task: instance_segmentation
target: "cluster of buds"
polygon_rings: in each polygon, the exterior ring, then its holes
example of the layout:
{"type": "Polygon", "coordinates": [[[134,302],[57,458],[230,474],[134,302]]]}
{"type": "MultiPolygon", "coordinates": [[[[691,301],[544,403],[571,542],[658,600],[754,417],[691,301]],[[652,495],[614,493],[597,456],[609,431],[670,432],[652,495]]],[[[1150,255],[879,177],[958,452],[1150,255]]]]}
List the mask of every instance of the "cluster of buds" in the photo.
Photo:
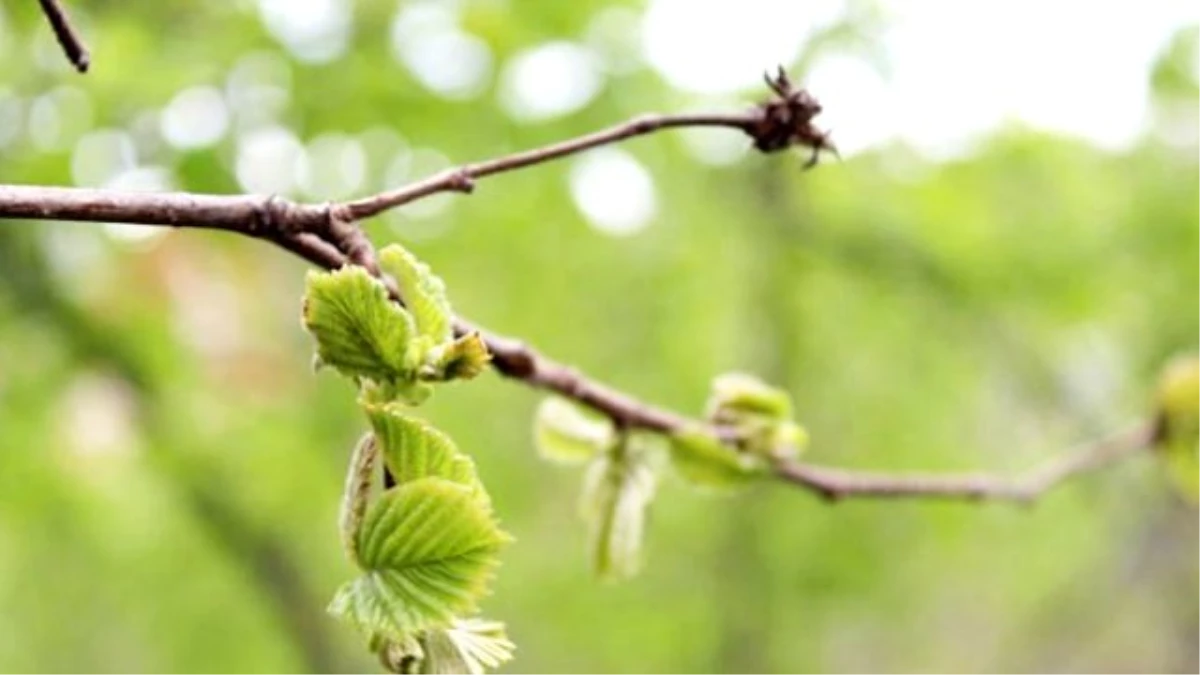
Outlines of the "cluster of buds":
{"type": "Polygon", "coordinates": [[[828,131],[822,131],[813,125],[812,120],[823,110],[820,104],[807,90],[795,88],[781,66],[775,76],[765,75],[766,84],[777,96],[760,104],[757,108],[760,114],[755,122],[746,128],[746,132],[753,138],[755,147],[763,153],[784,150],[794,146],[810,147],[813,153],[804,166],[808,169],[817,164],[821,151],[828,151],[837,156],[837,149],[830,140],[828,131]]]}
{"type": "Polygon", "coordinates": [[[793,420],[793,403],[789,394],[749,374],[735,372],[721,375],[714,379],[712,392],[706,405],[705,416],[708,423],[731,432],[739,448],[752,455],[775,460],[795,457],[803,451],[808,441],[807,431],[793,420]]]}

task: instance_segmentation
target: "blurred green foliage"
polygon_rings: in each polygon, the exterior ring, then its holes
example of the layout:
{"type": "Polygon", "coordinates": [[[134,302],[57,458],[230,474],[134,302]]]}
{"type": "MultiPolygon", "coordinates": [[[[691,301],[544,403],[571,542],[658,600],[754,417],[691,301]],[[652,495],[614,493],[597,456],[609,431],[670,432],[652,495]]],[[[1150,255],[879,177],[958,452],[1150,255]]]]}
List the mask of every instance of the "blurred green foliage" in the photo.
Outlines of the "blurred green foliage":
{"type": "MultiPolygon", "coordinates": [[[[678,135],[662,134],[625,145],[653,176],[659,214],[644,232],[621,238],[593,229],[570,201],[567,162],[486,180],[472,197],[448,197],[369,224],[376,243],[401,240],[444,277],[461,312],[654,401],[699,414],[713,373],[746,369],[791,392],[815,462],[878,469],[1017,469],[1150,413],[1156,372],[1172,354],[1196,350],[1198,309],[1195,29],[1183,32],[1151,74],[1155,123],[1133,150],[1117,153],[1019,128],[1006,129],[960,159],[935,164],[898,145],[801,173],[801,158],[749,156],[723,167],[700,164],[678,135]]],[[[337,542],[336,517],[346,458],[365,424],[348,383],[310,370],[311,346],[298,321],[305,266],[260,242],[191,231],[138,240],[96,225],[2,223],[0,242],[0,669],[42,671],[361,671],[375,668],[353,631],[323,614],[329,596],[350,571],[337,542]]],[[[425,409],[476,461],[506,528],[515,535],[486,614],[506,620],[519,649],[512,671],[1193,671],[1197,670],[1197,520],[1148,458],[1072,482],[1032,508],[909,502],[826,504],[809,494],[769,485],[728,497],[703,496],[667,480],[653,505],[644,573],[617,586],[591,579],[576,508],[579,474],[538,460],[530,427],[539,394],[491,375],[441,391],[425,409]]],[[[93,175],[84,146],[117,148],[172,187],[238,193],[238,140],[268,122],[306,141],[328,133],[350,134],[366,153],[360,194],[417,173],[432,151],[461,162],[577,134],[647,110],[676,110],[690,103],[645,67],[613,74],[593,102],[576,113],[534,125],[510,120],[490,96],[462,101],[429,93],[391,56],[386,29],[397,7],[388,1],[353,6],[353,48],[325,64],[297,59],[264,28],[255,3],[70,3],[94,56],[92,73],[72,74],[32,3],[7,3],[0,12],[0,181],[67,185],[93,175]],[[214,85],[233,107],[228,132],[212,146],[185,150],[163,141],[158,115],[180,90],[214,85]],[[406,148],[414,150],[409,174],[394,168],[406,148]]],[[[488,45],[498,63],[530,44],[578,37],[607,2],[504,3],[462,2],[462,25],[488,45]]]]}

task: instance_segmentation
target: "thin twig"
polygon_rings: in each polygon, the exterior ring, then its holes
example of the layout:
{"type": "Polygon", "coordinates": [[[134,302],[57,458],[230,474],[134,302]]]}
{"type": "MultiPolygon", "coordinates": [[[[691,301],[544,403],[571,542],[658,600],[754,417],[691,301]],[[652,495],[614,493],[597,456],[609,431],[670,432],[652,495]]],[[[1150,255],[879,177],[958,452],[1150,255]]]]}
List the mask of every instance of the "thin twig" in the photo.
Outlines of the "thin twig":
{"type": "Polygon", "coordinates": [[[833,501],[847,497],[900,498],[920,497],[965,500],[1010,500],[1028,503],[1070,477],[1101,468],[1127,456],[1146,450],[1152,446],[1154,438],[1154,425],[1149,423],[1140,423],[1114,435],[1087,443],[1073,451],[1050,459],[1025,473],[1009,477],[984,473],[950,474],[888,474],[836,469],[795,462],[779,462],[774,470],[780,479],[814,491],[833,501]]]}
{"type": "Polygon", "coordinates": [[[811,149],[812,154],[805,166],[815,165],[821,151],[837,152],[827,133],[813,126],[812,121],[821,111],[821,105],[808,91],[793,86],[781,66],[776,76],[766,76],[766,82],[775,96],[741,113],[707,114],[644,114],[620,124],[582,136],[527,151],[453,168],[415,183],[344,204],[348,213],[357,220],[373,216],[392,208],[441,192],[472,192],[477,179],[550,161],[634,137],[672,128],[691,127],[722,127],[740,130],[752,138],[755,147],[765,153],[776,152],[799,146],[811,149]]]}
{"type": "Polygon", "coordinates": [[[81,73],[86,73],[90,65],[90,54],[72,25],[68,16],[57,0],[39,0],[42,9],[50,24],[57,39],[70,63],[81,73]]]}
{"type": "MultiPolygon", "coordinates": [[[[348,232],[330,238],[331,229],[375,216],[388,210],[440,192],[473,190],[475,179],[541,163],[663,129],[694,126],[726,126],[749,132],[751,125],[761,122],[761,114],[758,108],[739,114],[643,116],[617,126],[578,138],[449,170],[394,190],[343,203],[302,204],[274,196],[238,195],[214,195],[174,192],[126,192],[98,189],[32,186],[0,185],[0,218],[18,218],[104,222],[122,222],[164,226],[227,230],[270,239],[284,239],[295,233],[314,233],[327,240],[354,236],[348,232]]],[[[329,241],[340,246],[343,242],[329,241]]]]}
{"type": "Polygon", "coordinates": [[[761,113],[756,109],[742,114],[644,115],[606,129],[555,144],[507,156],[454,168],[401,188],[351,202],[346,205],[355,219],[364,219],[400,205],[441,192],[472,192],[477,178],[523,168],[578,153],[601,146],[616,143],[635,136],[643,135],[669,128],[715,126],[739,129],[748,132],[761,118],[761,113]]]}

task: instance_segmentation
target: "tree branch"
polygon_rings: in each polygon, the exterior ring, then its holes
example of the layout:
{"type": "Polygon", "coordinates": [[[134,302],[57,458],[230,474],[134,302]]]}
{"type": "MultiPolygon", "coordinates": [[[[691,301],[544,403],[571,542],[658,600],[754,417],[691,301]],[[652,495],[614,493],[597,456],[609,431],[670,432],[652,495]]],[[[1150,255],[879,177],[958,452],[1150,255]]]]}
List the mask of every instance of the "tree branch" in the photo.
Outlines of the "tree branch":
{"type": "Polygon", "coordinates": [[[810,148],[813,153],[805,166],[815,165],[821,151],[837,152],[828,135],[812,126],[812,119],[822,111],[819,102],[804,89],[796,89],[781,66],[774,77],[765,76],[766,84],[776,96],[742,113],[712,114],[646,114],[600,131],[539,148],[451,169],[418,182],[345,204],[354,220],[371,217],[389,209],[438,193],[452,191],[472,193],[477,179],[550,161],[598,147],[670,128],[691,127],[721,127],[739,129],[751,137],[756,148],[765,153],[801,146],[810,148]]]}
{"type": "Polygon", "coordinates": [[[41,8],[66,56],[73,66],[81,73],[86,73],[90,65],[90,54],[72,25],[66,13],[57,0],[39,0],[41,8]]]}
{"type": "MultiPolygon", "coordinates": [[[[364,266],[382,280],[393,299],[403,302],[394,280],[379,274],[373,248],[355,222],[431,195],[447,191],[471,192],[477,179],[530,166],[669,128],[714,126],[738,129],[749,135],[760,152],[775,152],[798,146],[812,149],[811,166],[823,150],[837,152],[825,133],[813,127],[812,120],[822,108],[804,89],[795,89],[782,71],[767,83],[777,96],[743,113],[700,115],[648,115],[587,135],[524,152],[462,166],[396,189],[345,203],[301,204],[275,197],[122,192],[89,189],[0,185],[0,218],[119,222],[228,231],[267,240],[321,267],[333,270],[352,263],[364,266]]],[[[1066,478],[1104,465],[1152,444],[1150,426],[1140,426],[1130,432],[1095,443],[1077,453],[1059,458],[1021,477],[1008,478],[986,474],[950,475],[893,475],[841,470],[788,461],[777,462],[773,467],[776,477],[832,499],[853,496],[1031,500],[1066,478]]],[[[518,340],[490,332],[460,317],[453,324],[457,335],[478,333],[490,349],[493,367],[505,376],[576,401],[608,417],[619,427],[669,434],[705,424],[687,416],[651,405],[551,359],[518,340]]],[[[714,428],[719,437],[734,441],[726,429],[714,428]]]]}
{"type": "Polygon", "coordinates": [[[553,160],[634,137],[670,128],[713,126],[740,129],[749,133],[761,117],[761,111],[755,109],[741,114],[685,115],[644,115],[606,129],[555,144],[498,158],[450,169],[421,181],[390,191],[348,203],[347,207],[356,219],[371,217],[387,210],[436,193],[454,191],[468,193],[473,191],[476,179],[553,160]]]}
{"type": "Polygon", "coordinates": [[[1009,500],[1027,503],[1035,500],[1048,490],[1073,476],[1101,468],[1126,457],[1148,449],[1153,445],[1155,434],[1153,423],[1142,422],[1112,436],[1087,443],[1072,452],[1048,460],[1025,473],[1011,477],[982,473],[952,474],[885,474],[834,469],[790,461],[777,463],[775,469],[777,476],[784,481],[812,490],[833,501],[847,497],[900,498],[919,497],[970,500],[1009,500]]]}

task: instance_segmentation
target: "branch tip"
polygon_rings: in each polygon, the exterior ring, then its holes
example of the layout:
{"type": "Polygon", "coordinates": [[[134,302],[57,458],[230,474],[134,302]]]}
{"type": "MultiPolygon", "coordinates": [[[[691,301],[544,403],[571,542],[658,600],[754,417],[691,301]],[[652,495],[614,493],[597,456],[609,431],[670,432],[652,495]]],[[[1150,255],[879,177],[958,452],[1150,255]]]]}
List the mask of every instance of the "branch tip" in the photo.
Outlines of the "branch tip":
{"type": "Polygon", "coordinates": [[[821,104],[805,89],[795,87],[781,65],[775,75],[764,74],[764,81],[775,97],[759,104],[755,109],[756,119],[743,129],[753,138],[756,149],[765,153],[775,152],[798,146],[812,148],[812,154],[804,166],[807,170],[818,163],[821,151],[828,151],[837,156],[836,148],[829,139],[829,131],[822,131],[813,125],[812,121],[822,110],[821,104]]]}
{"type": "Polygon", "coordinates": [[[88,50],[72,25],[68,16],[57,0],[39,0],[40,5],[55,35],[67,58],[76,70],[81,73],[86,73],[90,66],[90,55],[88,50]]]}

